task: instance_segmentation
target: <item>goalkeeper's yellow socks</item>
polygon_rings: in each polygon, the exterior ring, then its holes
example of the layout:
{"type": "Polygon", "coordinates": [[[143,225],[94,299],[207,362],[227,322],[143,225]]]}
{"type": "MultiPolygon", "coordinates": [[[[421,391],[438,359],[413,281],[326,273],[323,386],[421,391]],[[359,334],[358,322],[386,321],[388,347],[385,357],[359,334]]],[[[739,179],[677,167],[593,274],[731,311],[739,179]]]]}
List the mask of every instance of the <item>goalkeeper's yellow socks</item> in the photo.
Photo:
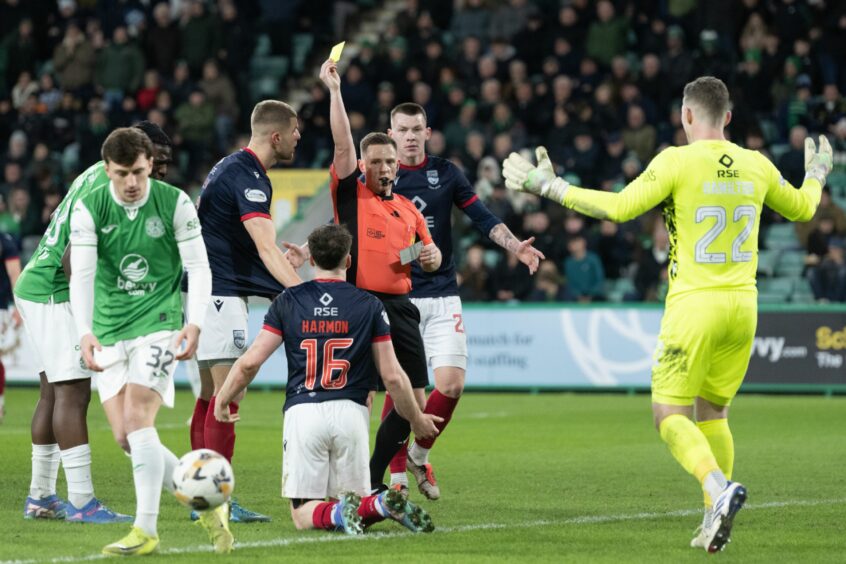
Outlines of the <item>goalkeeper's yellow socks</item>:
{"type": "Polygon", "coordinates": [[[681,414],[674,414],[665,418],[659,426],[660,436],[668,446],[671,453],[687,472],[695,476],[702,486],[704,492],[714,500],[726,486],[727,480],[716,460],[706,437],[693,421],[681,414]]]}
{"type": "MultiPolygon", "coordinates": [[[[707,439],[714,457],[727,480],[731,479],[734,461],[734,447],[733,438],[726,418],[697,422],[697,426],[707,439]]],[[[707,492],[704,496],[705,506],[710,507],[713,502],[707,492]]]]}

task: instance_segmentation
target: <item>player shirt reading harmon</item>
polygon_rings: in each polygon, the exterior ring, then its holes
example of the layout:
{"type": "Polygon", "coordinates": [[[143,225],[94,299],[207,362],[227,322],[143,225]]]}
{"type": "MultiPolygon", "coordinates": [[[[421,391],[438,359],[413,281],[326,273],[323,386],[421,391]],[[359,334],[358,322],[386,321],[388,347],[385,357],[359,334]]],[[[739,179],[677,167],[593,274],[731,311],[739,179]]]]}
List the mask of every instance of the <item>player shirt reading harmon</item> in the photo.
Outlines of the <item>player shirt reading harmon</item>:
{"type": "Polygon", "coordinates": [[[69,282],[62,266],[62,259],[70,239],[70,214],[77,200],[86,194],[95,186],[109,182],[104,162],[100,161],[87,169],[74,180],[66,195],[53,214],[50,223],[39,244],[20,276],[14,290],[14,294],[23,299],[38,303],[47,303],[52,299],[54,303],[68,302],[69,298],[69,282]]]}
{"type": "Polygon", "coordinates": [[[165,330],[178,330],[182,325],[182,302],[179,284],[182,277],[182,264],[177,243],[201,236],[199,221],[190,198],[179,188],[149,178],[148,192],[144,199],[134,204],[119,203],[110,183],[99,185],[77,201],[71,216],[71,245],[76,246],[96,246],[98,257],[95,281],[95,301],[93,321],[93,332],[103,346],[165,330]]]}
{"type": "Polygon", "coordinates": [[[411,201],[424,217],[432,237],[442,254],[442,262],[438,271],[428,273],[416,261],[412,264],[412,287],[411,298],[458,296],[458,291],[452,247],[452,232],[451,227],[453,206],[459,207],[486,237],[494,227],[502,222],[481,202],[463,173],[450,161],[434,156],[427,155],[424,161],[416,166],[400,165],[393,191],[411,201]]]}
{"type": "Polygon", "coordinates": [[[263,329],[284,337],[288,365],[285,410],[296,404],[348,399],[365,406],[375,368],[372,356],[372,343],[390,339],[390,329],[387,316],[380,301],[373,296],[343,281],[317,279],[288,289],[273,301],[265,318],[263,329]]]}
{"type": "Polygon", "coordinates": [[[815,179],[806,179],[802,190],[797,190],[781,177],[775,166],[763,154],[742,148],[728,141],[702,140],[686,146],[666,149],[654,158],[645,171],[622,191],[616,199],[611,194],[573,187],[567,190],[563,204],[594,217],[606,217],[615,221],[626,221],[643,213],[662,203],[671,243],[668,298],[687,291],[715,289],[754,289],[757,265],[759,220],[762,206],[766,204],[789,220],[807,220],[811,218],[820,199],[821,187],[815,179]]]}
{"type": "Polygon", "coordinates": [[[335,222],[346,225],[354,237],[352,252],[352,266],[347,272],[347,280],[359,288],[371,291],[397,295],[409,293],[412,289],[411,264],[402,265],[400,261],[400,250],[414,243],[418,238],[426,245],[433,243],[423,217],[412,202],[396,193],[386,197],[373,193],[359,178],[358,169],[344,179],[339,179],[332,164],[330,168],[331,177],[330,186],[333,204],[335,222]]]}
{"type": "Polygon", "coordinates": [[[270,273],[264,265],[252,239],[242,223],[254,217],[270,218],[270,208],[272,196],[272,186],[263,166],[253,152],[245,148],[222,159],[210,171],[204,184],[199,203],[198,211],[212,275],[212,294],[218,296],[263,296],[271,299],[285,289],[270,273]]]}

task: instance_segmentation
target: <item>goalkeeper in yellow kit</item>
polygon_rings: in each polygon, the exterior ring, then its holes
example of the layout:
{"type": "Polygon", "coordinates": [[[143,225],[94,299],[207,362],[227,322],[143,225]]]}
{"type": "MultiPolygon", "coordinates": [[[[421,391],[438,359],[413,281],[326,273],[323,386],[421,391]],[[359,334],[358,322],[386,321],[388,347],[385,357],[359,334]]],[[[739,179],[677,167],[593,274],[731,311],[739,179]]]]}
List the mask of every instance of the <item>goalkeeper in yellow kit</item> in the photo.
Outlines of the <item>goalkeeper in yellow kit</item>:
{"type": "Polygon", "coordinates": [[[702,484],[706,505],[705,517],[690,545],[714,552],[721,550],[729,540],[733,519],[747,498],[746,487],[730,481],[735,451],[727,419],[728,408],[746,373],[757,320],[756,278],[759,220],[764,203],[791,221],[809,221],[816,211],[827,175],[832,166],[832,149],[825,137],[820,137],[819,153],[812,139],[805,139],[805,180],[798,190],[785,181],[772,163],[760,153],[742,148],[724,139],[724,128],[731,119],[729,94],[723,82],[713,77],[701,77],[685,86],[681,118],[689,145],[665,149],[651,161],[646,170],[618,194],[575,187],[555,175],[544,147],[537,148],[537,167],[514,152],[502,163],[508,189],[534,193],[595,218],[625,222],[661,204],[670,238],[669,287],[652,376],[652,401],[655,424],[675,459],[702,484]]]}

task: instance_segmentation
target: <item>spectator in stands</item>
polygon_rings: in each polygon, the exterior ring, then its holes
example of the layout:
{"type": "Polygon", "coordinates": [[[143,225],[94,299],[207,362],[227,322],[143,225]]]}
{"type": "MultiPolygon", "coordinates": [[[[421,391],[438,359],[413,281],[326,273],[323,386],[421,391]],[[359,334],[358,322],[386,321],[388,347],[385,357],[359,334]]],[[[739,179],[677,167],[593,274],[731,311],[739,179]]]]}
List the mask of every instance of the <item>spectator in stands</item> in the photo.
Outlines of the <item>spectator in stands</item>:
{"type": "Polygon", "coordinates": [[[534,278],[534,287],[525,300],[528,302],[563,302],[574,301],[574,296],[570,293],[566,284],[563,278],[559,272],[554,262],[549,260],[545,260],[540,263],[537,273],[534,278]]]}
{"type": "MultiPolygon", "coordinates": [[[[840,235],[846,235],[846,212],[842,209],[833,201],[831,193],[831,187],[827,185],[823,189],[819,206],[812,220],[806,223],[796,222],[795,227],[797,238],[802,246],[807,248],[809,254],[816,254],[821,257],[825,255],[825,248],[822,248],[822,253],[817,250],[812,250],[809,236],[813,233],[818,230],[823,219],[830,219],[833,223],[832,230],[828,232],[829,234],[840,235]]],[[[814,246],[815,249],[821,249],[818,241],[814,246]]]]}
{"type": "Polygon", "coordinates": [[[153,12],[153,20],[145,34],[144,43],[144,50],[149,68],[156,71],[163,76],[170,76],[173,72],[176,60],[181,51],[181,33],[177,22],[173,19],[169,3],[162,2],[155,5],[153,12]]]}
{"type": "Polygon", "coordinates": [[[207,11],[204,0],[189,0],[189,4],[183,13],[181,23],[181,58],[187,63],[193,78],[199,78],[204,62],[216,55],[221,42],[219,23],[216,17],[207,11]]]}
{"type": "Polygon", "coordinates": [[[11,92],[12,104],[15,109],[20,109],[28,97],[37,93],[39,89],[38,85],[32,78],[30,71],[22,71],[18,77],[16,82],[13,87],[11,92]]]}
{"type": "Polygon", "coordinates": [[[791,128],[789,137],[790,149],[782,155],[778,162],[778,167],[781,172],[787,181],[794,185],[801,185],[805,175],[804,164],[804,139],[808,136],[808,131],[804,126],[798,125],[791,128]]]}
{"type": "Polygon", "coordinates": [[[100,148],[108,135],[110,127],[105,112],[95,103],[93,109],[89,111],[87,122],[80,126],[77,137],[79,146],[79,160],[83,163],[92,163],[97,162],[101,159],[100,148]]]}
{"type": "Polygon", "coordinates": [[[653,215],[653,227],[651,240],[647,240],[640,246],[634,281],[636,295],[630,298],[642,301],[658,301],[662,298],[661,293],[662,283],[666,281],[666,274],[669,261],[669,252],[670,248],[668,232],[662,218],[653,215]]]}
{"type": "MultiPolygon", "coordinates": [[[[808,278],[816,300],[823,302],[841,302],[846,301],[846,260],[844,260],[844,240],[840,237],[830,237],[828,244],[828,249],[818,265],[811,266],[808,271],[808,278]]],[[[832,222],[825,220],[826,227],[832,222]]],[[[819,226],[823,229],[823,223],[819,226]]]]}
{"type": "Polygon", "coordinates": [[[234,127],[238,118],[238,109],[235,88],[231,80],[225,75],[221,73],[217,60],[209,59],[204,63],[202,79],[199,83],[199,88],[204,92],[209,103],[214,109],[215,116],[216,148],[219,153],[226,153],[230,147],[233,135],[234,127]]]}
{"type": "Polygon", "coordinates": [[[196,88],[189,96],[188,101],[182,104],[176,109],[174,116],[179,127],[181,144],[189,157],[188,177],[192,178],[198,173],[204,176],[206,171],[200,171],[199,166],[206,160],[213,145],[215,126],[215,115],[213,106],[208,101],[204,92],[196,88]]]}
{"type": "Polygon", "coordinates": [[[495,301],[506,302],[511,302],[524,300],[533,288],[532,278],[525,267],[513,253],[507,253],[503,255],[491,274],[491,286],[495,301]]]}
{"type": "Polygon", "coordinates": [[[579,234],[570,239],[567,244],[569,254],[564,264],[564,271],[570,293],[580,302],[587,302],[600,301],[604,299],[604,291],[605,273],[601,262],[596,254],[587,249],[587,241],[583,235],[579,234]]]}
{"type": "Polygon", "coordinates": [[[685,49],[684,42],[685,38],[683,29],[677,25],[672,25],[667,30],[667,39],[666,50],[662,58],[662,67],[665,71],[668,80],[669,94],[671,98],[680,98],[684,85],[693,77],[694,61],[692,55],[685,49]]]}
{"type": "Polygon", "coordinates": [[[144,69],[144,62],[143,55],[138,47],[130,41],[125,27],[119,25],[113,32],[112,42],[101,50],[97,58],[95,81],[97,87],[102,90],[105,102],[110,107],[120,104],[126,94],[135,93],[141,85],[144,69]]]}
{"type": "Polygon", "coordinates": [[[622,225],[603,219],[600,223],[593,245],[600,259],[606,278],[613,280],[618,279],[632,261],[632,238],[622,225]]]}
{"type": "Polygon", "coordinates": [[[646,162],[650,161],[655,153],[656,143],[656,131],[654,127],[646,122],[646,117],[643,108],[638,105],[631,105],[628,109],[627,113],[626,126],[623,130],[622,134],[623,140],[627,150],[634,152],[641,162],[646,162]]]}
{"type": "Polygon", "coordinates": [[[625,49],[628,30],[628,23],[624,17],[618,17],[613,3],[609,0],[600,0],[596,5],[596,13],[597,19],[590,24],[585,47],[586,53],[602,65],[608,66],[614,57],[623,53],[625,49]]]}
{"type": "Polygon", "coordinates": [[[23,170],[19,163],[13,161],[9,161],[4,164],[2,184],[0,182],[0,195],[7,199],[13,189],[19,186],[22,186],[24,181],[23,170]]]}
{"type": "Polygon", "coordinates": [[[4,163],[13,162],[18,163],[23,169],[27,166],[29,161],[28,140],[26,133],[20,130],[16,130],[10,135],[8,143],[8,149],[2,160],[4,163]]]}
{"type": "Polygon", "coordinates": [[[485,6],[484,0],[466,0],[454,13],[451,23],[450,31],[455,41],[459,43],[463,42],[466,37],[471,36],[484,40],[488,38],[488,32],[490,28],[491,11],[485,6]]]}
{"type": "Polygon", "coordinates": [[[58,75],[59,85],[66,91],[76,92],[91,85],[93,80],[95,64],[97,56],[93,47],[76,22],[70,22],[65,32],[62,42],[56,46],[53,55],[53,66],[58,75]]]}
{"type": "Polygon", "coordinates": [[[489,301],[491,297],[489,286],[490,271],[484,263],[484,248],[479,244],[474,244],[467,249],[464,265],[458,273],[458,278],[460,286],[459,291],[460,296],[463,301],[472,302],[489,301]]]}
{"type": "Polygon", "coordinates": [[[6,83],[13,84],[23,72],[28,72],[31,76],[35,75],[38,53],[38,48],[33,30],[33,21],[26,17],[20,21],[15,32],[5,39],[4,43],[6,53],[5,57],[6,61],[5,69],[6,83]]]}

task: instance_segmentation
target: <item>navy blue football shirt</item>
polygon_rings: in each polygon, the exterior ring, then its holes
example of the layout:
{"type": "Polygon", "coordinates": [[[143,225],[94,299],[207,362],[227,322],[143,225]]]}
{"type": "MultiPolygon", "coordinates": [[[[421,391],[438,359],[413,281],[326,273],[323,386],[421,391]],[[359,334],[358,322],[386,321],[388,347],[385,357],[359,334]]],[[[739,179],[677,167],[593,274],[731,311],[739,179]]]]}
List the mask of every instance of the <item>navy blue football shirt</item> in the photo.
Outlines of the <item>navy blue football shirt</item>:
{"type": "Polygon", "coordinates": [[[344,281],[316,279],[288,289],[273,301],[265,317],[263,329],[283,337],[288,367],[285,410],[294,405],[344,399],[365,405],[375,370],[371,343],[390,339],[390,328],[387,315],[381,302],[373,296],[344,281]]]}
{"type": "Polygon", "coordinates": [[[7,309],[13,301],[12,286],[5,265],[6,261],[19,258],[19,248],[14,238],[10,235],[6,233],[0,233],[0,259],[2,259],[2,265],[0,265],[0,309],[7,309]]]}
{"type": "Polygon", "coordinates": [[[424,217],[434,241],[444,257],[441,266],[437,271],[430,273],[424,272],[417,261],[412,263],[412,286],[411,297],[442,297],[458,295],[458,291],[452,245],[451,216],[453,204],[461,209],[484,235],[488,236],[492,228],[501,223],[500,219],[493,215],[479,199],[466,177],[451,161],[428,155],[420,165],[410,166],[400,165],[393,190],[412,201],[424,217]]]}
{"type": "Polygon", "coordinates": [[[254,242],[242,223],[254,217],[271,218],[270,209],[272,194],[272,186],[263,166],[253,152],[245,148],[222,159],[210,171],[203,186],[198,208],[199,217],[212,275],[212,294],[218,296],[261,296],[271,299],[283,291],[284,287],[272,276],[261,260],[254,242]]]}

